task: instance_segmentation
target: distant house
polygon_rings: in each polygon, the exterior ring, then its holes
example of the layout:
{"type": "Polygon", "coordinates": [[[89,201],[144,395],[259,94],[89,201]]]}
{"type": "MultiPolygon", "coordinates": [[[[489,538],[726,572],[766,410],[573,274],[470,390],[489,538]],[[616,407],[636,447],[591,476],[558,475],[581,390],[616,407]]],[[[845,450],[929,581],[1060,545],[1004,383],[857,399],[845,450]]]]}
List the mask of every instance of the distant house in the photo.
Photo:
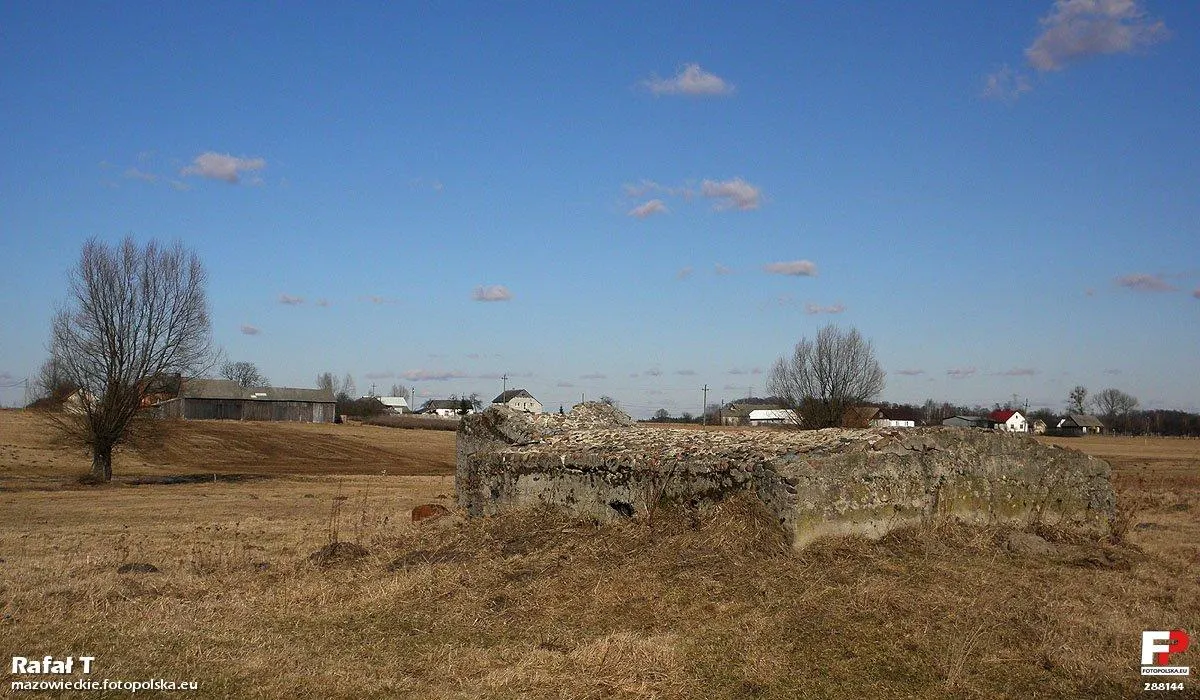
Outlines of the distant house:
{"type": "Polygon", "coordinates": [[[846,428],[865,428],[871,426],[873,421],[881,416],[881,411],[879,407],[875,406],[852,406],[844,412],[842,420],[842,426],[846,428]]]}
{"type": "Polygon", "coordinates": [[[387,396],[383,397],[374,397],[384,405],[387,412],[397,414],[410,412],[410,407],[405,397],[395,396],[387,396]]]}
{"type": "Polygon", "coordinates": [[[723,407],[720,413],[720,423],[724,425],[741,426],[750,425],[750,413],[757,410],[781,410],[785,408],[783,404],[775,399],[763,398],[752,398],[731,403],[723,407]]]}
{"type": "Polygon", "coordinates": [[[991,428],[993,424],[989,419],[983,417],[973,416],[956,415],[942,420],[942,426],[970,428],[991,428]]]}
{"type": "Polygon", "coordinates": [[[475,413],[474,408],[468,404],[464,410],[463,401],[460,399],[433,399],[426,402],[417,413],[425,415],[431,415],[443,418],[457,418],[464,414],[475,413]]]}
{"type": "Polygon", "coordinates": [[[1085,414],[1069,414],[1060,420],[1055,427],[1055,433],[1059,435],[1069,435],[1101,434],[1106,428],[1099,419],[1094,416],[1085,414]]]}
{"type": "Polygon", "coordinates": [[[514,389],[506,391],[499,395],[493,400],[492,404],[501,404],[506,405],[513,409],[535,414],[540,414],[543,409],[542,404],[525,389],[514,389]]]}
{"type": "Polygon", "coordinates": [[[843,414],[842,426],[849,428],[884,427],[915,427],[916,421],[914,417],[903,414],[897,410],[873,406],[853,406],[843,414]]]}
{"type": "Polygon", "coordinates": [[[1002,431],[1013,432],[1028,432],[1029,428],[1027,420],[1019,411],[1013,410],[997,410],[990,413],[986,418],[995,424],[995,428],[1002,431]]]}
{"type": "Polygon", "coordinates": [[[748,412],[747,416],[747,420],[750,426],[773,425],[799,425],[801,421],[800,416],[794,411],[790,409],[756,409],[748,412]]]}
{"type": "Polygon", "coordinates": [[[283,387],[243,387],[234,380],[195,379],[183,381],[176,397],[154,404],[155,411],[162,417],[190,419],[314,422],[333,423],[336,416],[336,401],[330,389],[287,388],[283,387]]]}

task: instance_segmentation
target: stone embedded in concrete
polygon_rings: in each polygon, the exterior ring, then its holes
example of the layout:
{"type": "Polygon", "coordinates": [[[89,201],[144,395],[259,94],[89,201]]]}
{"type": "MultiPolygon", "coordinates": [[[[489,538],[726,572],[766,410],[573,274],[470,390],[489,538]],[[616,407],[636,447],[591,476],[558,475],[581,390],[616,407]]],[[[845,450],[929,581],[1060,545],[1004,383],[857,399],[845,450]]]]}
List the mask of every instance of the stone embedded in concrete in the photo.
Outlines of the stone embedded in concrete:
{"type": "Polygon", "coordinates": [[[1116,507],[1107,463],[1075,451],[1044,445],[1027,436],[971,429],[943,428],[794,431],[752,430],[701,430],[636,426],[627,416],[610,406],[591,403],[577,405],[569,415],[531,415],[496,406],[464,420],[458,433],[456,487],[459,505],[473,516],[494,514],[512,508],[543,504],[564,508],[578,515],[605,520],[645,515],[657,503],[670,502],[696,506],[720,501],[740,491],[752,491],[770,510],[798,548],[821,536],[851,534],[879,537],[898,526],[944,517],[980,523],[1064,524],[1105,532],[1116,507]]]}

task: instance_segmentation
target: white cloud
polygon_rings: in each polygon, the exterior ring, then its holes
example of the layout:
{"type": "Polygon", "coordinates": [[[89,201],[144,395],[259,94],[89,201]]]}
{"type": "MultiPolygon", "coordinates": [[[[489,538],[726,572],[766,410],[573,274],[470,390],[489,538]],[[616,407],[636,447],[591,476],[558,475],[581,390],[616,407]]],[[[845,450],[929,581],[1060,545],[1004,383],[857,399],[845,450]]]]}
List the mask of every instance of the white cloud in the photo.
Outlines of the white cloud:
{"type": "Polygon", "coordinates": [[[556,387],[563,388],[574,388],[575,385],[569,382],[564,381],[556,382],[556,387]]]}
{"type": "Polygon", "coordinates": [[[408,381],[439,381],[463,378],[469,376],[461,371],[453,370],[421,370],[410,370],[403,372],[401,376],[408,381]]]}
{"type": "Polygon", "coordinates": [[[1115,283],[1119,286],[1137,291],[1150,292],[1162,292],[1175,291],[1177,288],[1164,280],[1161,275],[1139,274],[1131,274],[1116,278],[1115,283]]]}
{"type": "Polygon", "coordinates": [[[683,369],[675,372],[676,375],[685,376],[694,376],[698,373],[691,369],[683,369]]]}
{"type": "Polygon", "coordinates": [[[474,289],[472,293],[472,299],[476,301],[487,302],[499,302],[512,300],[513,294],[504,286],[500,285],[490,285],[488,286],[479,286],[474,289]]]}
{"type": "Polygon", "coordinates": [[[129,179],[134,179],[152,183],[155,182],[159,179],[157,175],[143,171],[135,167],[130,167],[125,171],[124,176],[129,179]]]}
{"type": "Polygon", "coordinates": [[[767,273],[789,276],[800,276],[815,277],[818,273],[815,263],[807,260],[798,260],[796,261],[776,262],[767,264],[763,268],[767,273]]]}
{"type": "Polygon", "coordinates": [[[717,263],[714,267],[714,274],[719,275],[727,275],[732,274],[733,270],[723,264],[717,263]]]}
{"type": "Polygon", "coordinates": [[[330,302],[325,299],[319,299],[314,302],[316,306],[321,307],[330,307],[330,302]]]}
{"type": "Polygon", "coordinates": [[[947,370],[946,373],[951,379],[959,379],[971,377],[977,373],[977,369],[973,367],[969,367],[965,368],[955,368],[947,370]]]}
{"type": "Polygon", "coordinates": [[[1031,376],[1038,374],[1038,370],[1031,368],[1015,368],[1000,372],[999,371],[998,376],[1010,377],[1031,376]]]}
{"type": "Polygon", "coordinates": [[[581,375],[580,379],[595,380],[600,380],[608,378],[604,373],[591,373],[589,374],[581,375]]]}
{"type": "Polygon", "coordinates": [[[256,171],[265,168],[267,162],[261,158],[242,158],[210,151],[197,156],[191,165],[180,170],[182,175],[194,175],[212,179],[220,180],[233,184],[238,183],[242,173],[256,171]]]}
{"type": "Polygon", "coordinates": [[[701,194],[705,197],[715,199],[714,209],[719,210],[735,209],[744,211],[757,209],[761,203],[761,190],[739,177],[724,181],[704,180],[701,184],[701,194]]]}
{"type": "Polygon", "coordinates": [[[1167,39],[1168,31],[1162,21],[1149,19],[1137,0],[1056,0],[1052,12],[1041,20],[1044,30],[1025,51],[1026,58],[1035,69],[1043,72],[1060,70],[1068,63],[1095,55],[1112,54],[1126,54],[1167,39]]]}
{"type": "Polygon", "coordinates": [[[278,300],[281,304],[294,306],[304,304],[304,298],[302,297],[294,296],[286,294],[280,294],[278,300]]]}
{"type": "Polygon", "coordinates": [[[261,333],[261,330],[257,327],[252,325],[246,324],[240,325],[240,333],[247,335],[257,335],[261,333]]]}
{"type": "Polygon", "coordinates": [[[845,311],[845,306],[839,303],[829,306],[822,306],[817,304],[809,303],[805,307],[805,313],[809,315],[826,314],[838,314],[845,311]]]}
{"type": "Polygon", "coordinates": [[[902,369],[897,371],[897,374],[904,376],[916,376],[923,375],[926,371],[922,369],[902,369]]]}
{"type": "Polygon", "coordinates": [[[732,94],[735,89],[732,84],[714,74],[705,71],[697,64],[693,63],[685,65],[675,77],[667,79],[663,79],[656,76],[643,82],[643,86],[656,95],[720,96],[732,94]]]}
{"type": "Polygon", "coordinates": [[[1014,71],[1006,64],[985,77],[985,83],[981,96],[985,99],[1011,103],[1016,101],[1021,95],[1033,89],[1026,75],[1014,71]]]}
{"type": "Polygon", "coordinates": [[[663,373],[660,369],[656,368],[652,368],[644,372],[646,376],[657,377],[662,375],[663,373]]]}
{"type": "Polygon", "coordinates": [[[657,214],[664,214],[669,213],[669,209],[661,199],[651,199],[643,204],[633,208],[626,215],[640,219],[644,219],[657,214]]]}
{"type": "Polygon", "coordinates": [[[681,280],[687,279],[692,275],[694,271],[691,266],[687,266],[680,269],[676,274],[676,279],[681,280]]]}
{"type": "Polygon", "coordinates": [[[1197,288],[1197,289],[1193,291],[1192,296],[1197,299],[1200,299],[1200,288],[1197,288]]]}

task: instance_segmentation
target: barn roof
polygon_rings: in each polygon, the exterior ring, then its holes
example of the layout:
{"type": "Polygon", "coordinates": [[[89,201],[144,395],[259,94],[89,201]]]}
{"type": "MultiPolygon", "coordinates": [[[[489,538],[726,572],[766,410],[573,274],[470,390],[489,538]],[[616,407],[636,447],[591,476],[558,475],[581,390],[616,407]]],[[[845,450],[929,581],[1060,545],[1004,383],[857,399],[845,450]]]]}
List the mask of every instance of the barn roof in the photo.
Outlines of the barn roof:
{"type": "Polygon", "coordinates": [[[1065,427],[1064,423],[1071,423],[1078,427],[1104,428],[1103,423],[1095,416],[1083,414],[1073,414],[1068,414],[1067,418],[1060,422],[1060,427],[1065,427]]]}
{"type": "Polygon", "coordinates": [[[287,401],[321,403],[335,403],[335,399],[330,389],[318,389],[275,387],[242,387],[237,381],[220,379],[195,379],[184,381],[179,396],[185,398],[227,400],[287,401]]]}
{"type": "Polygon", "coordinates": [[[1013,410],[996,410],[988,414],[987,418],[1000,423],[1005,423],[1014,415],[1019,413],[1019,411],[1013,410]]]}
{"type": "Polygon", "coordinates": [[[534,398],[526,389],[514,389],[512,390],[508,390],[502,393],[495,398],[492,403],[506,403],[514,398],[523,397],[534,398]]]}

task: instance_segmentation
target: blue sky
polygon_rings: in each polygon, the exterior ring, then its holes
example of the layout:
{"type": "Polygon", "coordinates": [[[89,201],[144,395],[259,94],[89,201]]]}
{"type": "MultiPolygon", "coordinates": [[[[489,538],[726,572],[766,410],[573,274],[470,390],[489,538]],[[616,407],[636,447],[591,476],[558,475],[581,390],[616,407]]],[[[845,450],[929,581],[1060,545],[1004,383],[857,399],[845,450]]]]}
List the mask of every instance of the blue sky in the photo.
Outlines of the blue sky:
{"type": "Polygon", "coordinates": [[[0,129],[6,135],[0,182],[0,404],[20,403],[22,382],[45,358],[49,322],[84,239],[181,240],[207,264],[215,340],[232,359],[254,361],[276,385],[310,386],[319,372],[351,373],[361,391],[415,385],[419,399],[475,392],[494,397],[505,373],[551,408],[608,393],[635,415],[699,410],[705,383],[712,401],[762,393],[770,363],[827,322],[856,327],[873,341],[888,377],[884,400],[920,402],[927,398],[989,405],[1012,398],[1058,409],[1073,385],[1123,388],[1146,406],[1200,410],[1200,17],[1195,3],[1116,0],[993,3],[562,4],[43,3],[0,4],[0,129]]]}

